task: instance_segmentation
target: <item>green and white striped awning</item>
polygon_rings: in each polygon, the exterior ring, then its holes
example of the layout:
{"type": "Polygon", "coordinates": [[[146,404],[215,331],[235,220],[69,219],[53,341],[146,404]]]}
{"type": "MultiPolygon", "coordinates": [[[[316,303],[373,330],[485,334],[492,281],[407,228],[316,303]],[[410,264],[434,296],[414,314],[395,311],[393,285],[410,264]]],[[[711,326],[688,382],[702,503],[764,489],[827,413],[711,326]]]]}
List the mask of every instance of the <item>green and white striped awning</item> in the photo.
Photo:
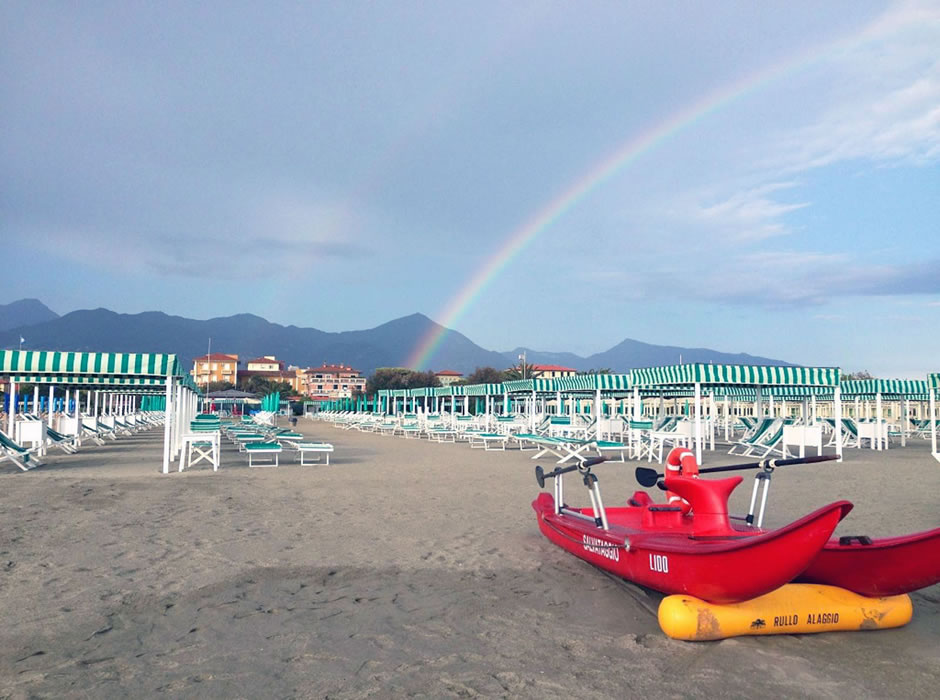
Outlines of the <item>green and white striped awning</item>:
{"type": "Polygon", "coordinates": [[[435,391],[435,396],[462,396],[466,394],[467,385],[451,385],[444,387],[437,387],[435,391]]]}
{"type": "Polygon", "coordinates": [[[503,395],[503,385],[500,383],[483,383],[485,384],[465,385],[466,396],[480,396],[503,395]]]}
{"type": "Polygon", "coordinates": [[[34,373],[70,375],[125,375],[134,376],[181,377],[186,376],[175,355],[168,354],[115,353],[68,352],[56,351],[8,351],[0,351],[0,373],[5,374],[34,373]]]}
{"type": "MultiPolygon", "coordinates": [[[[772,397],[783,400],[801,400],[812,396],[833,398],[834,388],[818,386],[793,386],[771,385],[761,387],[760,394],[763,400],[772,397]]],[[[756,387],[740,386],[720,386],[707,387],[702,391],[707,394],[712,393],[718,398],[724,399],[726,397],[733,400],[756,401],[757,395],[756,387]]]]}
{"type": "Polygon", "coordinates": [[[631,370],[630,377],[634,386],[650,386],[688,384],[763,385],[816,386],[838,386],[840,379],[840,368],[817,367],[729,365],[699,364],[701,363],[668,366],[631,370]]]}
{"type": "Polygon", "coordinates": [[[124,385],[129,387],[138,386],[166,387],[167,377],[177,380],[193,391],[197,389],[190,375],[181,365],[175,355],[154,353],[114,353],[19,350],[0,350],[0,376],[10,377],[19,382],[83,386],[87,387],[124,385]]]}
{"type": "Polygon", "coordinates": [[[506,393],[530,393],[534,391],[538,393],[555,393],[557,390],[557,379],[548,379],[528,378],[530,379],[514,380],[503,382],[503,387],[506,393]]]}
{"type": "Polygon", "coordinates": [[[940,373],[931,373],[928,378],[932,388],[940,388],[940,373]]]}
{"type": "Polygon", "coordinates": [[[555,379],[557,390],[562,392],[583,391],[622,391],[629,390],[632,386],[629,374],[593,374],[589,375],[574,375],[555,379]]]}
{"type": "Polygon", "coordinates": [[[843,398],[855,396],[874,396],[878,394],[885,396],[912,397],[926,396],[928,389],[928,381],[920,380],[876,379],[869,380],[846,380],[841,383],[843,398]]]}
{"type": "Polygon", "coordinates": [[[8,375],[7,378],[19,383],[49,384],[83,386],[104,387],[125,386],[129,388],[140,387],[165,387],[167,380],[153,377],[127,377],[99,375],[58,375],[25,374],[21,375],[8,375]]]}

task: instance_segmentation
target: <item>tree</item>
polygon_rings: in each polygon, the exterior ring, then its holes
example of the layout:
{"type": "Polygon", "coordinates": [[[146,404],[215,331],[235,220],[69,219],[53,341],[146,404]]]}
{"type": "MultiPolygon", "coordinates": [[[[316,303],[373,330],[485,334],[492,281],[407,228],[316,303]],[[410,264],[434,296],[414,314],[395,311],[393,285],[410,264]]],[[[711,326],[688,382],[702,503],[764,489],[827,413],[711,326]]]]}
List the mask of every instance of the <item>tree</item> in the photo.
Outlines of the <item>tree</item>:
{"type": "Polygon", "coordinates": [[[225,391],[234,388],[234,385],[230,382],[222,381],[217,382],[209,382],[207,389],[207,393],[212,393],[216,392],[225,391]]]}
{"type": "Polygon", "coordinates": [[[373,394],[380,390],[399,389],[406,389],[423,387],[440,386],[440,381],[433,372],[419,372],[405,368],[378,368],[372,376],[367,379],[366,393],[373,394]]]}
{"type": "Polygon", "coordinates": [[[842,377],[843,380],[867,380],[876,379],[866,370],[861,370],[853,373],[843,374],[842,377]]]}
{"type": "MultiPolygon", "coordinates": [[[[523,379],[523,371],[520,366],[513,366],[503,371],[503,381],[510,381],[523,379]]],[[[531,371],[526,372],[526,378],[531,378],[531,371]]]]}
{"type": "Polygon", "coordinates": [[[239,381],[239,388],[244,391],[257,395],[267,395],[275,392],[279,392],[286,396],[294,393],[294,389],[289,382],[277,381],[273,381],[265,377],[258,375],[252,375],[239,381]]]}
{"type": "Polygon", "coordinates": [[[576,374],[583,375],[611,374],[612,373],[610,368],[600,368],[596,369],[590,369],[583,372],[579,372],[576,374]]]}
{"type": "Polygon", "coordinates": [[[497,384],[504,382],[505,374],[503,371],[490,367],[477,367],[466,379],[461,382],[463,384],[497,384]]]}
{"type": "Polygon", "coordinates": [[[437,387],[441,385],[440,380],[433,371],[422,372],[412,371],[407,378],[407,388],[437,387]]]}

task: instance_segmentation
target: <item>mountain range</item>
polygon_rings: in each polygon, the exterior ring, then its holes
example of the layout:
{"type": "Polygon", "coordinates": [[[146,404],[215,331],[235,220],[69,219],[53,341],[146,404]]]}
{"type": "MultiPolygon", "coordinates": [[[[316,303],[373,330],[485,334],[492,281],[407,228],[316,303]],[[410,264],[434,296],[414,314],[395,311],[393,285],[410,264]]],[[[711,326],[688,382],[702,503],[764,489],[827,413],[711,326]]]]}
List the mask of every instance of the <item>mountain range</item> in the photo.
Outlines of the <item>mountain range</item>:
{"type": "Polygon", "coordinates": [[[446,329],[422,314],[415,313],[366,330],[335,332],[275,324],[251,313],[203,320],[190,319],[154,311],[124,315],[103,308],[74,311],[60,316],[36,299],[26,299],[0,306],[0,348],[18,348],[23,337],[22,349],[116,352],[155,352],[176,354],[187,367],[198,356],[210,351],[237,354],[242,361],[269,354],[289,364],[305,367],[324,363],[349,365],[369,376],[377,367],[402,366],[418,344],[431,333],[444,333],[429,369],[449,369],[468,374],[478,367],[504,368],[519,364],[519,355],[525,354],[527,363],[563,365],[581,371],[600,368],[622,373],[634,368],[687,362],[783,365],[787,362],[740,353],[727,353],[709,349],[654,345],[627,338],[608,350],[586,357],[564,352],[543,352],[523,347],[503,352],[484,349],[454,330],[446,329]]]}

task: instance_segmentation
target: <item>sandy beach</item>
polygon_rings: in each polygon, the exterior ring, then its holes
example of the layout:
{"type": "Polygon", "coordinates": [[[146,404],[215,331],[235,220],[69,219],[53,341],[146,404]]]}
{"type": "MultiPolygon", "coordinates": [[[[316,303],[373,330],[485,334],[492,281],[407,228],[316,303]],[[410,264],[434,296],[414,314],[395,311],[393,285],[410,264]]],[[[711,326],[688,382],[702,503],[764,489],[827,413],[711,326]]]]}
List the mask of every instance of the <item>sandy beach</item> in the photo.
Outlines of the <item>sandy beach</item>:
{"type": "MultiPolygon", "coordinates": [[[[746,638],[707,643],[682,643],[664,637],[653,614],[659,598],[631,589],[550,544],[538,531],[530,504],[538,492],[530,453],[472,451],[464,444],[439,444],[342,430],[302,419],[297,429],[336,446],[331,465],[300,466],[287,454],[278,469],[247,469],[247,459],[226,444],[221,469],[159,474],[161,433],[140,434],[69,456],[54,453],[45,467],[21,474],[9,462],[0,465],[0,585],[4,623],[0,632],[0,697],[330,697],[757,697],[937,697],[940,680],[940,585],[913,594],[914,620],[904,628],[876,632],[746,638]]],[[[837,533],[885,536],[940,526],[940,470],[924,440],[885,453],[848,449],[844,463],[778,469],[773,482],[767,525],[778,526],[833,500],[846,497],[856,505],[837,533]]],[[[623,502],[636,488],[632,463],[597,467],[607,505],[623,502]]],[[[745,511],[751,483],[749,476],[732,498],[733,511],[745,511]]],[[[706,467],[740,461],[719,451],[706,455],[706,467]]],[[[567,493],[573,505],[588,501],[571,483],[567,493]]]]}

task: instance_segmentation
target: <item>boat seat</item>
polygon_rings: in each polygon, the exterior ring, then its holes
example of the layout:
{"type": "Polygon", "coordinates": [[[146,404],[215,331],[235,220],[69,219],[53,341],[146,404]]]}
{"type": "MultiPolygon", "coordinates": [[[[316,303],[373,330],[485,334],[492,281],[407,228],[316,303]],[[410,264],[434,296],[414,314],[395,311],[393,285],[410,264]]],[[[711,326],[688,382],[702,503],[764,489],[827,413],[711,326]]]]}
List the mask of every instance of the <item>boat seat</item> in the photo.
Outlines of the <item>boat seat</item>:
{"type": "Polygon", "coordinates": [[[644,508],[642,512],[642,524],[645,529],[654,530],[666,530],[686,527],[688,519],[684,512],[682,507],[663,504],[658,504],[652,503],[644,508]]]}
{"type": "Polygon", "coordinates": [[[691,505],[691,511],[694,515],[692,535],[723,534],[732,533],[728,512],[728,499],[731,492],[744,480],[740,475],[723,479],[711,480],[679,476],[666,476],[665,481],[666,488],[675,493],[691,505]]]}

